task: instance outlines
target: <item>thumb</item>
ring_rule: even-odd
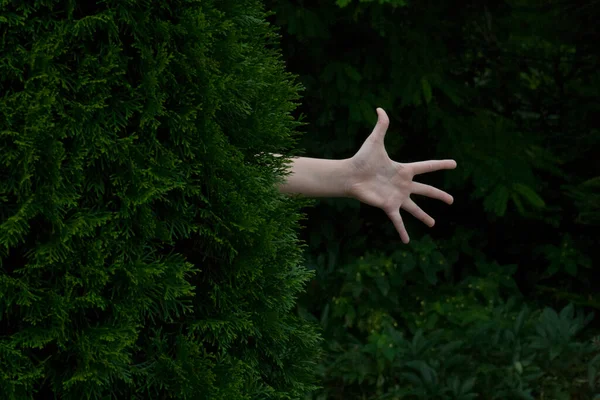
[[[370,136],[377,142],[383,142],[389,125],[389,119],[385,111],[381,108],[377,108],[378,120],[376,125],[373,131]]]

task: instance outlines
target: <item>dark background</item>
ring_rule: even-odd
[[[455,375],[464,383],[475,377],[474,390],[482,398],[591,398],[594,391],[589,361],[598,350],[575,354],[590,343],[600,324],[590,316],[587,327],[562,335],[560,325],[575,326],[575,315],[555,314],[571,303],[582,313],[600,309],[598,255],[600,212],[600,133],[596,115],[600,113],[599,31],[594,23],[600,15],[599,2],[523,1],[473,2],[439,1],[268,1],[272,22],[281,27],[281,47],[288,67],[306,88],[298,116],[308,122],[301,143],[306,156],[338,159],[353,156],[376,123],[375,107],[383,107],[392,121],[385,142],[390,158],[402,162],[440,158],[456,158],[458,170],[417,177],[452,193],[456,202],[450,207],[425,198],[417,202],[436,219],[436,226],[430,230],[409,215],[405,218],[412,242],[403,246],[391,223],[382,211],[345,199],[322,199],[309,213],[302,234],[307,243],[306,260],[317,275],[299,305],[299,312],[323,326],[328,356],[321,366],[324,388],[318,398],[457,398],[446,393]],[[463,343],[445,355],[406,350],[420,329],[430,343],[447,344],[460,339]],[[523,312],[524,330],[517,332],[513,324]],[[526,359],[531,361],[523,368],[514,365]],[[503,331],[511,327],[515,338]],[[453,365],[454,355],[463,361]]]

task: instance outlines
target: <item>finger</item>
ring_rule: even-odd
[[[405,164],[412,169],[414,175],[417,175],[425,173],[434,172],[440,170],[445,170],[454,169],[458,166],[455,160],[447,159],[449,160],[434,160],[424,161]]]
[[[370,136],[374,140],[379,142],[383,142],[389,125],[389,119],[385,111],[381,108],[377,108],[378,120],[376,125]]]
[[[453,196],[441,190],[429,185],[424,184],[417,182],[413,182],[412,185],[411,192],[415,194],[425,196],[442,201],[448,204],[453,204]]]
[[[405,227],[401,216],[399,210],[394,212],[388,213],[388,216],[393,223],[395,227],[398,232],[403,243],[408,244],[410,240],[408,233]]]
[[[429,227],[433,227],[435,223],[434,219],[426,213],[417,205],[413,201],[409,199],[402,205],[402,208],[424,223]]]

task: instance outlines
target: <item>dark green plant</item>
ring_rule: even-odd
[[[66,399],[294,399],[312,389],[319,337],[311,325],[288,312],[311,273],[302,267],[296,229],[301,202],[281,196],[276,188],[295,143],[297,123],[290,115],[299,97],[295,77],[285,72],[280,55],[272,45],[279,39],[265,19],[261,4],[254,0],[150,2],[146,1],[2,0],[0,4],[0,319],[0,398],[5,399],[61,398]],[[268,154],[277,152],[286,156],[278,159]]]
[[[503,266],[482,260],[478,264],[478,272],[458,281],[449,280],[448,274],[453,268],[452,262],[444,257],[429,238],[414,242],[414,248],[398,251],[389,256],[371,254],[344,265],[343,269],[334,273],[327,287],[336,290],[322,309],[320,321],[327,335],[326,347],[328,356],[321,370],[325,389],[313,398],[376,399],[542,399],[569,399],[576,395],[590,400],[596,392],[600,365],[600,347],[582,335],[583,329],[589,326],[594,314],[576,310],[572,304],[557,312],[549,308],[531,309],[517,288],[513,277],[517,266]]]
[[[324,200],[308,212],[306,259],[317,275],[300,304],[301,313],[322,323],[328,357],[321,367],[324,388],[314,397],[347,399],[392,398],[483,398],[590,399],[599,389],[594,379],[597,366],[590,340],[600,327],[596,319],[585,325],[566,308],[570,303],[587,316],[600,309],[598,290],[598,189],[600,138],[597,121],[600,93],[598,31],[595,27],[600,11],[597,1],[574,5],[567,2],[518,0],[471,2],[380,0],[344,0],[336,1],[270,0],[275,22],[282,28],[284,56],[291,71],[298,74],[306,89],[301,110],[311,123],[301,141],[309,156],[342,159],[353,155],[375,124],[375,107],[384,107],[391,120],[385,143],[390,156],[400,162],[437,158],[456,158],[459,167],[425,182],[449,191],[456,201],[450,208],[423,201],[423,206],[437,221],[428,238],[414,241],[405,249],[383,213],[348,200]],[[462,344],[443,355],[410,356],[415,340],[439,348],[461,340]],[[405,221],[415,240],[425,229],[408,216]],[[508,333],[524,308],[522,336]],[[579,331],[586,325],[586,331],[553,341],[571,329]],[[398,368],[389,358],[411,362]],[[546,331],[561,320],[562,330]],[[552,340],[537,335],[536,325]]]

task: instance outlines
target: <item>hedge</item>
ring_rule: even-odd
[[[59,398],[66,399],[191,399],[296,399],[313,388],[314,365],[319,354],[319,336],[313,326],[289,312],[310,274],[302,265],[297,230],[302,202],[279,194],[276,187],[295,148],[299,121],[292,118],[302,88],[285,69],[276,45],[278,38],[258,0],[99,1],[49,0],[0,1],[0,144],[0,393],[3,399]]]

